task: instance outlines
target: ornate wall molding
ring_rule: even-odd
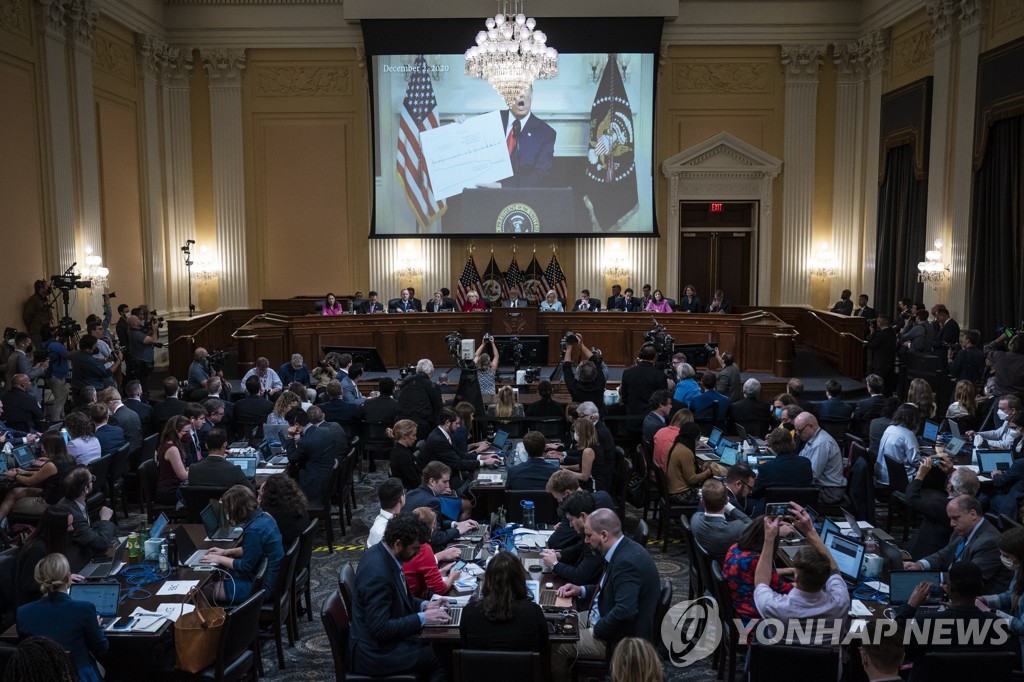
[[[837,69],[837,73],[840,81],[853,81],[858,80],[864,75],[869,58],[868,49],[863,39],[857,41],[835,44],[834,48],[833,61]]]
[[[241,75],[246,66],[245,50],[239,49],[217,48],[215,49],[205,49],[200,51],[200,57],[211,81],[211,85],[218,83],[233,84],[240,81]]]
[[[876,75],[881,73],[886,66],[890,55],[889,50],[889,30],[883,31],[876,31],[861,37],[860,41],[864,46],[866,62],[869,75]]]
[[[254,92],[255,96],[272,97],[315,97],[346,96],[352,94],[352,74],[349,66],[333,65],[297,65],[293,66],[258,66],[253,71]]]
[[[826,44],[801,44],[799,45],[782,45],[781,50],[781,62],[785,69],[785,73],[788,83],[800,80],[805,80],[817,83],[819,70],[828,48]]]
[[[67,18],[64,5],[61,0],[38,0],[41,6],[41,28],[45,34],[64,41],[64,29],[66,25]]]
[[[996,25],[1002,25],[1016,23],[1024,19],[1024,0],[996,0],[993,4],[993,12],[994,20]],[[969,1],[963,4],[968,4]]]
[[[132,50],[130,46],[117,40],[102,32],[97,32],[93,40],[93,50],[92,63],[98,69],[130,83],[133,82],[134,75]]]
[[[30,26],[28,4],[29,0],[0,0],[0,29],[1,29],[29,38]]]
[[[74,0],[66,6],[72,25],[75,42],[85,45],[91,44],[94,37],[96,23],[98,19],[98,13],[95,8],[92,0]]]
[[[957,3],[952,0],[929,0],[926,5],[926,10],[931,20],[931,24],[933,44],[945,43],[949,41],[953,31],[954,18]]]
[[[171,46],[167,46],[162,55],[165,63],[164,72],[165,79],[168,84],[183,87],[187,87],[189,75],[194,65],[193,53],[190,49]]]
[[[960,0],[959,6],[961,25],[961,34],[968,30],[976,28],[980,25],[983,19],[984,11],[982,0]],[[1018,19],[1024,18],[1024,0],[1016,0],[1018,12]]]
[[[930,26],[924,25],[919,30],[893,39],[892,44],[892,53],[891,74],[894,78],[910,72],[932,61],[934,53],[933,42],[933,34]]]
[[[771,80],[768,62],[717,62],[713,63],[678,63],[673,68],[673,91],[677,93],[727,93],[750,94],[771,92]]]

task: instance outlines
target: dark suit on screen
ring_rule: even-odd
[[[550,174],[552,170],[556,132],[551,126],[531,113],[520,133],[515,150],[511,154],[513,177],[504,179],[501,183],[503,187],[512,187],[533,188],[550,186]],[[505,110],[501,112],[503,130],[509,130],[509,111]]]

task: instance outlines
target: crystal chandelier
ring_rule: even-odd
[[[105,289],[108,283],[109,269],[102,265],[102,258],[97,255],[93,255],[93,249],[91,245],[85,245],[85,267],[81,269],[80,273],[83,279],[90,280],[95,287]]]
[[[827,243],[822,243],[819,248],[818,252],[810,258],[809,267],[812,276],[822,279],[830,279],[838,275],[839,269],[837,260],[830,247]]]
[[[546,45],[547,36],[541,31],[535,30],[536,22],[534,18],[527,18],[523,12],[524,0],[499,0],[499,13],[485,20],[486,30],[478,32],[475,44],[466,51],[466,75],[488,81],[503,98],[508,106],[512,107],[524,91],[537,79],[551,79],[557,75],[557,50]]]
[[[918,278],[919,282],[929,284],[933,290],[936,290],[943,284],[949,273],[949,268],[942,260],[942,248],[944,244],[943,240],[938,239],[933,242],[934,249],[926,251],[925,256],[926,260],[918,263],[917,267],[919,271]]]

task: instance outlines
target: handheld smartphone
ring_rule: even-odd
[[[790,511],[790,507],[788,502],[776,502],[774,503],[767,503],[765,509],[765,516],[786,516]]]

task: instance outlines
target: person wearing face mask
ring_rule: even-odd
[[[1003,533],[1000,537],[997,544],[1000,556],[1000,560],[1004,567],[1013,572],[1013,578],[1008,591],[979,597],[975,604],[983,611],[994,610],[996,614],[1008,622],[1010,632],[1020,638],[1020,649],[1024,655],[1024,581],[1024,528],[1012,528]]]
[[[1007,394],[1000,398],[996,415],[1000,426],[992,430],[976,432],[972,431],[966,432],[966,437],[972,439],[979,435],[983,440],[983,445],[990,448],[1003,450],[1012,448],[1019,434],[1010,430],[1009,420],[1020,411],[1021,407],[1020,399],[1016,395]]]
[[[1010,467],[1005,471],[996,470],[991,473],[992,483],[991,498],[987,500],[989,510],[996,513],[1005,514],[1011,518],[1017,518],[1019,501],[1024,497],[1024,460],[1021,453],[1024,440],[1020,438],[1022,428],[1024,428],[1024,413],[1018,412],[1008,419],[1006,423],[1009,431],[1016,439],[1010,449],[1014,460]],[[982,497],[983,504],[986,499]]]
[[[772,420],[778,425],[782,425],[786,414],[786,407],[793,405],[798,405],[796,399],[791,395],[787,393],[781,393],[774,398],[772,402],[771,415]]]

